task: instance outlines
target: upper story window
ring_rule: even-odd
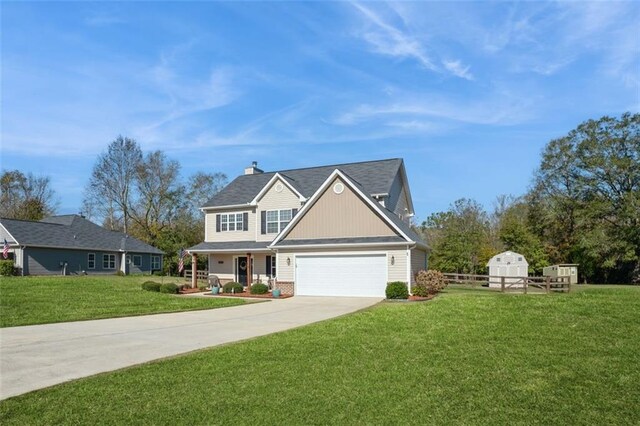
[[[262,212],[262,234],[276,234],[283,230],[289,223],[298,209],[287,209],[285,210],[268,210]]]
[[[246,222],[247,218],[245,213],[229,213],[227,214],[219,214],[217,219],[218,223],[218,231],[240,231],[247,230],[247,226]]]

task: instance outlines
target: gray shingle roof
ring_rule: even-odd
[[[236,241],[232,242],[203,242],[196,245],[187,249],[189,251],[212,250],[249,250],[266,249],[270,242],[242,241]]]
[[[52,247],[74,249],[93,249],[109,251],[120,251],[161,254],[160,250],[138,239],[120,232],[110,231],[78,215],[52,216],[41,221],[28,221],[9,219],[0,219],[0,222],[15,239],[17,244],[27,246]]]
[[[335,169],[339,169],[348,175],[362,186],[367,194],[382,194],[389,193],[393,180],[402,164],[402,159],[397,158],[384,160],[340,164],[298,169],[285,170],[281,171],[239,176],[206,203],[203,207],[215,207],[245,204],[251,202],[254,198],[276,173],[283,175],[285,179],[305,197],[310,197],[324,182]]]

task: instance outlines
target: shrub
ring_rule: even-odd
[[[207,290],[208,286],[205,284],[200,284],[199,286],[198,284],[198,289],[202,291],[203,291]]]
[[[162,284],[160,287],[160,292],[163,293],[176,294],[179,292],[179,288],[176,284],[170,283],[165,283],[167,284]]]
[[[147,291],[151,291],[158,292],[160,291],[161,284],[156,282],[151,281],[147,281],[142,284],[142,289]]]
[[[223,287],[223,293],[242,293],[243,291],[243,287],[240,283],[234,282],[227,282]]]
[[[250,294],[264,294],[268,293],[268,286],[264,284],[260,283],[255,283],[251,286],[250,290]]]
[[[401,281],[397,281],[395,282],[391,282],[387,284],[386,291],[386,297],[389,299],[407,299],[409,295],[406,283]]]
[[[431,294],[435,294],[443,290],[447,284],[444,275],[440,272],[436,270],[428,270],[430,271],[421,270],[416,275],[416,285],[412,289],[413,294],[419,296],[427,296]]]
[[[0,262],[0,275],[3,276],[10,276],[14,275],[14,268],[13,261],[11,260],[3,260],[1,261]]]

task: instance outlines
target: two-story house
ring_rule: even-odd
[[[235,281],[248,285],[260,278],[263,282],[270,281],[284,293],[325,296],[384,296],[387,281],[404,281],[410,287],[416,272],[427,267],[428,246],[409,226],[414,211],[403,159],[383,160],[287,170],[265,173],[254,163],[201,208],[205,213],[205,241],[187,250],[194,256],[208,256],[209,274],[216,274],[222,282]]]

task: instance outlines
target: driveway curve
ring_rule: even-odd
[[[334,298],[297,296],[292,298],[217,309],[76,322],[5,328],[0,329],[0,400],[67,381],[188,352],[282,331],[354,312],[376,304],[381,299],[373,298]]]

